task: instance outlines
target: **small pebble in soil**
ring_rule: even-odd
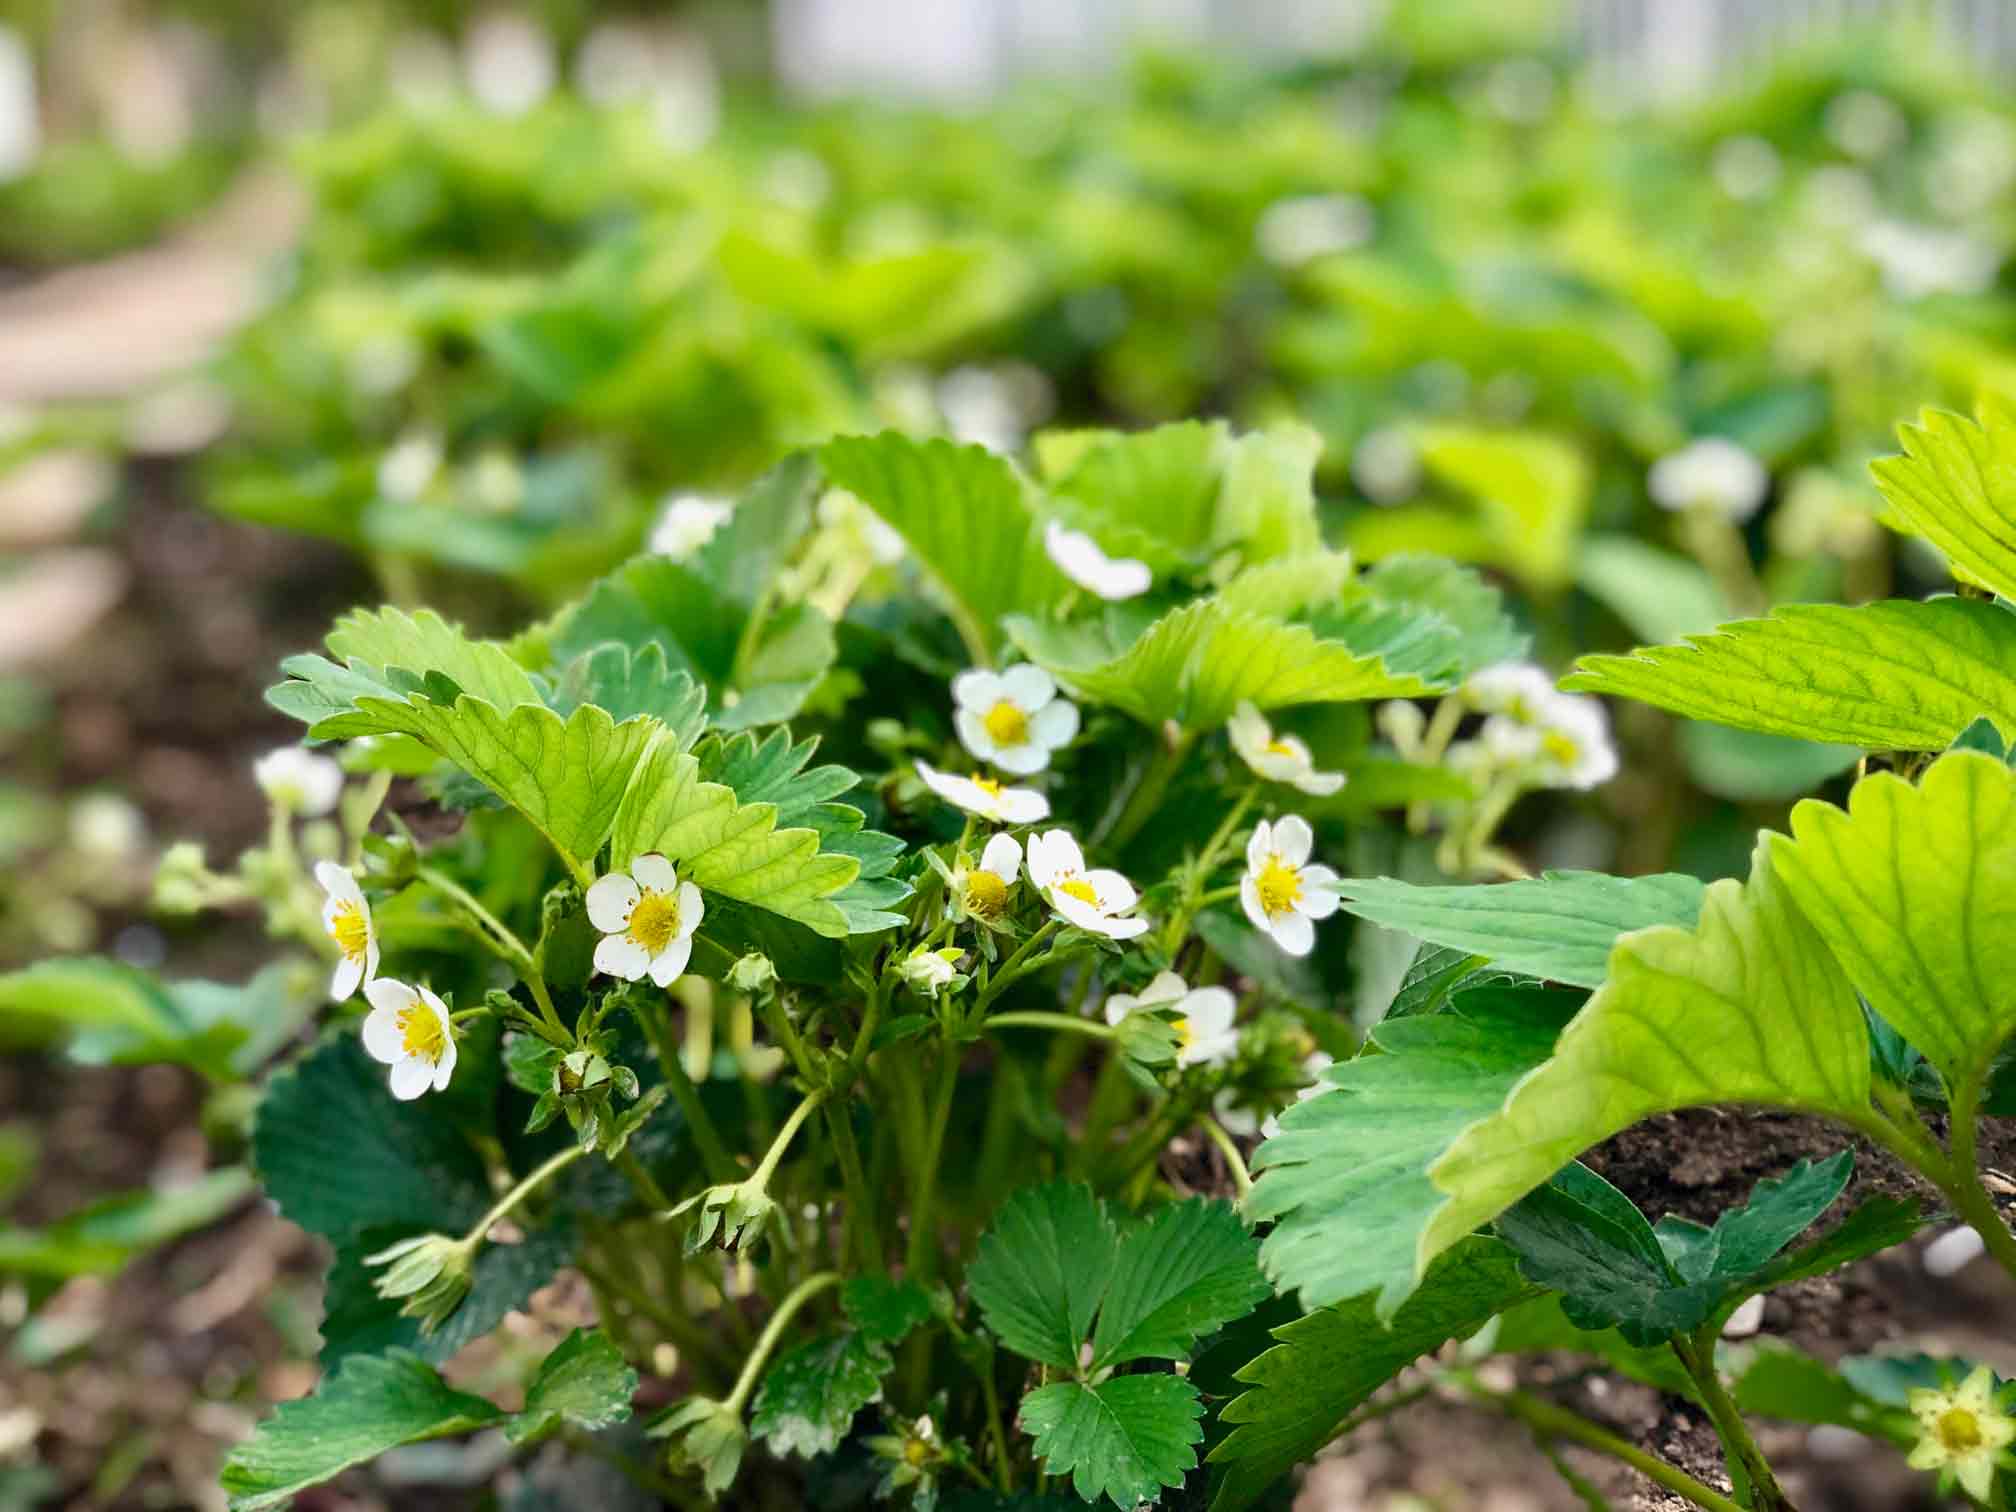
[[[1985,1247],[1982,1238],[1973,1228],[1963,1225],[1948,1230],[1928,1244],[1922,1254],[1922,1264],[1927,1273],[1936,1278],[1944,1279],[1956,1275],[1982,1253]]]
[[[1736,1339],[1746,1338],[1756,1334],[1762,1326],[1765,1301],[1763,1294],[1759,1293],[1748,1298],[1736,1308],[1725,1324],[1722,1333],[1723,1338]]]

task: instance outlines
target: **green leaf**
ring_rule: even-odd
[[[828,479],[857,496],[901,535],[940,591],[972,655],[982,658],[1002,646],[1002,623],[1009,614],[1039,612],[1060,600],[1072,586],[1046,554],[1024,481],[1009,462],[977,446],[958,446],[942,440],[915,440],[891,431],[875,436],[842,437],[827,443],[817,454]]]
[[[1864,754],[1859,747],[1798,740],[1719,724],[1687,721],[1679,729],[1680,747],[1689,775],[1705,792],[1742,802],[1775,802],[1800,797],[1855,765]]]
[[[2005,598],[2016,597],[2016,418],[1998,404],[1983,404],[1978,422],[1949,411],[1925,409],[1917,424],[1898,427],[1905,455],[1873,461],[1871,471],[1902,527],[1935,544],[1951,562],[1956,575],[1988,588]]]
[[[311,1397],[284,1404],[229,1456],[219,1478],[233,1512],[258,1512],[288,1506],[296,1494],[400,1445],[466,1432],[497,1423],[505,1414],[485,1399],[451,1389],[427,1363],[402,1351],[382,1357],[353,1357]]]
[[[778,828],[776,805],[767,802],[741,803],[730,787],[702,780],[698,759],[664,740],[645,751],[614,820],[611,838],[611,869],[622,871],[640,854],[659,851],[677,863],[682,877],[704,889],[780,914],[829,937],[847,935],[850,921],[832,897],[858,878],[862,865],[850,856],[822,850],[820,832],[809,828]]]
[[[1235,611],[1214,599],[1203,599],[1166,614],[1126,647],[1115,645],[1102,627],[1012,619],[1008,629],[1025,654],[1082,696],[1111,705],[1152,726],[1170,719],[1192,731],[1205,732],[1223,725],[1242,700],[1263,710],[1297,704],[1424,696],[1437,690],[1416,676],[1395,674],[1375,655],[1362,655],[1340,642],[1322,640],[1306,626],[1286,624],[1249,611]]]
[[[1120,1238],[1104,1207],[1085,1184],[1059,1181],[1021,1189],[1004,1203],[980,1240],[966,1286],[992,1332],[1008,1348],[1030,1360],[1068,1370],[1077,1369],[1080,1343],[1088,1337],[1093,1316],[1114,1272]]]
[[[1720,881],[1707,889],[1698,926],[1649,928],[1620,940],[1613,951],[1607,980],[1563,1032],[1553,1056],[1516,1086],[1501,1111],[1471,1126],[1430,1169],[1430,1177],[1449,1198],[1422,1234],[1423,1263],[1532,1190],[1588,1147],[1654,1113],[1714,1103],[1756,1103],[1855,1119],[1868,1113],[1869,1043],[1855,992],[1772,868],[1769,842],[1760,842],[1748,882]]]
[[[1085,1503],[1106,1497],[1125,1512],[1159,1499],[1163,1488],[1180,1487],[1196,1460],[1194,1445],[1203,1439],[1201,1399],[1188,1381],[1168,1373],[1115,1376],[1094,1387],[1070,1381],[1042,1387],[1023,1397],[1019,1418],[1048,1474],[1071,1476],[1073,1488]]]
[[[1988,755],[1960,751],[1937,759],[1914,786],[1887,772],[1864,779],[1850,792],[1847,811],[1814,800],[1793,810],[1791,838],[1776,837],[1771,859],[1787,890],[1871,1006],[1933,1064],[1954,1099],[1977,1093],[1996,1053],[2016,1028],[2016,933],[2009,926],[2016,913],[2016,772]]]
[[[687,671],[670,666],[663,644],[651,642],[634,649],[619,642],[607,642],[580,653],[556,677],[552,705],[563,716],[570,716],[585,704],[598,705],[619,723],[637,716],[650,716],[666,726],[681,749],[690,747],[706,729],[706,691]]]
[[[542,702],[533,678],[499,643],[473,639],[429,609],[410,614],[388,606],[377,611],[356,610],[338,620],[325,640],[329,651],[338,662],[376,674],[398,667],[417,674],[438,673],[450,680],[460,692],[507,711],[521,704]]]
[[[1887,1438],[1903,1449],[1915,1435],[1906,1426],[1911,1420],[1896,1407],[1866,1393],[1844,1375],[1816,1358],[1777,1341],[1762,1341],[1731,1352],[1727,1364],[1733,1398],[1744,1414],[1795,1422],[1835,1424],[1878,1437]]]
[[[1726,597],[1706,570],[1691,559],[1624,535],[1597,535],[1586,539],[1581,548],[1578,576],[1580,586],[1618,617],[1633,634],[1655,644],[1707,633],[1731,617]]]
[[[0,1222],[0,1275],[13,1274],[56,1280],[114,1272],[141,1253],[218,1221],[252,1195],[256,1186],[246,1168],[233,1166],[206,1173],[187,1185],[164,1191],[140,1190],[100,1199],[41,1228],[18,1228]]]
[[[1311,552],[1320,546],[1322,540],[1314,493],[1313,475],[1322,451],[1321,435],[1304,425],[1279,424],[1232,439],[1223,466],[1216,538],[1219,545],[1240,547],[1248,563]]]
[[[99,957],[60,957],[0,975],[0,1019],[72,1030],[72,1057],[90,1064],[179,1063],[197,1070],[213,1080],[228,1081],[235,1075],[238,1055],[256,1024],[233,1013],[241,995],[253,992],[204,982],[162,983],[147,972]],[[283,964],[256,978],[258,1001],[283,1018],[288,1011],[268,994],[291,975]]]
[[[1327,1444],[1376,1389],[1422,1356],[1451,1340],[1468,1336],[1501,1311],[1535,1294],[1519,1274],[1510,1250],[1495,1240],[1475,1237],[1437,1259],[1417,1293],[1387,1321],[1377,1316],[1371,1296],[1314,1312],[1275,1331],[1276,1345],[1237,1373],[1250,1388],[1220,1411],[1220,1419],[1234,1428],[1211,1452],[1210,1462],[1226,1466],[1211,1503],[1211,1512],[1238,1512],[1257,1503],[1275,1481]]]
[[[1524,657],[1531,641],[1505,611],[1502,595],[1471,568],[1436,557],[1403,553],[1383,559],[1342,591],[1337,607],[1317,616],[1314,628],[1362,653],[1380,655],[1393,673],[1411,673],[1440,684],[1458,683],[1483,666]]]
[[[1572,1163],[1497,1218],[1496,1231],[1520,1256],[1520,1271],[1533,1282],[1561,1293],[1562,1311],[1571,1323],[1591,1332],[1615,1326],[1627,1343],[1649,1348],[1672,1336],[1691,1333],[1711,1315],[1723,1288],[1700,1277],[1684,1282],[1667,1258],[1652,1227],[1625,1194],[1579,1163]]]
[[[1467,1126],[1497,1110],[1518,1080],[1546,1058],[1575,1000],[1565,993],[1530,991],[1467,993],[1450,1012],[1385,1020],[1372,1033],[1377,1052],[1331,1066],[1323,1074],[1324,1090],[1284,1111],[1278,1132],[1255,1156],[1256,1185],[1245,1206],[1253,1220],[1275,1224],[1260,1247],[1266,1270],[1280,1287],[1298,1289],[1305,1307],[1316,1308],[1375,1291],[1379,1314],[1389,1317],[1414,1288],[1420,1233],[1444,1198],[1426,1176],[1429,1167]]]
[[[1561,871],[1528,880],[1489,885],[1423,886],[1390,879],[1345,879],[1336,884],[1345,910],[1379,925],[1485,957],[1501,967],[1553,981],[1594,988],[1604,981],[1612,947],[1623,934],[1661,924],[1691,925],[1699,916],[1705,884],[1682,873],[1622,879],[1594,872]]]
[[[1194,1199],[1164,1208],[1123,1238],[1100,1309],[1093,1344],[1095,1370],[1139,1359],[1185,1359],[1198,1338],[1244,1314],[1271,1292],[1257,1264],[1257,1245],[1227,1203]]]
[[[1068,448],[1074,460],[1060,475],[1049,478],[1049,492],[1071,524],[1092,534],[1109,555],[1140,558],[1162,571],[1186,562],[1199,562],[1212,550],[1218,526],[1219,464],[1230,443],[1224,422],[1186,421],[1132,434],[1109,431],[1053,433],[1038,439],[1039,455],[1054,463]]]
[[[1584,656],[1562,687],[1635,699],[1682,715],[1765,733],[1874,749],[1941,750],[1984,713],[2009,736],[2016,732],[2016,614],[1988,602],[1948,597],[1919,602],[1887,601],[1857,606],[1789,605],[1763,619],[1734,622],[1680,644],[1640,649],[1627,656]]]
[[[1668,1251],[1682,1279],[1713,1281],[1726,1287],[1742,1285],[1763,1273],[1780,1252],[1829,1209],[1845,1188],[1855,1163],[1852,1152],[1845,1150],[1824,1161],[1801,1160],[1781,1177],[1760,1179],[1743,1205],[1723,1211],[1700,1244],[1689,1244],[1683,1253]],[[1658,1228],[1663,1242],[1668,1231],[1669,1218]]]
[[[878,1275],[865,1275],[850,1279],[842,1289],[841,1300],[844,1313],[867,1340],[889,1349],[902,1342],[915,1328],[929,1321],[934,1312],[931,1295],[917,1283]]]
[[[1860,1204],[1839,1225],[1815,1241],[1786,1253],[1764,1268],[1751,1282],[1748,1290],[1767,1290],[1831,1272],[1912,1238],[1931,1217],[1925,1205],[1917,1199],[1872,1197]]]
[[[524,1443],[563,1423],[594,1433],[629,1419],[639,1379],[612,1341],[599,1329],[575,1328],[547,1355],[527,1388],[524,1407],[507,1426],[507,1435],[513,1443]]]
[[[1515,1306],[1504,1314],[1492,1339],[1493,1351],[1500,1354],[1573,1353],[1592,1356],[1622,1375],[1663,1393],[1697,1401],[1698,1389],[1664,1339],[1649,1347],[1632,1346],[1616,1329],[1584,1330],[1570,1322],[1563,1311],[1563,1297],[1551,1291]]]
[[[766,1373],[751,1416],[751,1430],[780,1455],[794,1454],[809,1458],[834,1451],[847,1434],[858,1411],[880,1398],[882,1379],[893,1363],[886,1347],[851,1328],[798,1345],[779,1356]]]
[[[1578,449],[1557,438],[1533,432],[1495,431],[1455,425],[1433,425],[1421,428],[1415,439],[1423,467],[1435,480],[1471,496],[1500,562],[1539,591],[1565,587],[1573,571],[1574,557],[1591,490],[1590,467]]]

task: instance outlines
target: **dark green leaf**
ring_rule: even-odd
[[[1202,1439],[1202,1405],[1194,1387],[1182,1378],[1167,1374],[1115,1376],[1095,1387],[1069,1381],[1032,1390],[1022,1401],[1019,1418],[1048,1474],[1069,1475],[1080,1498],[1089,1503],[1106,1496],[1125,1512],[1160,1498],[1163,1488],[1180,1486],[1196,1460],[1194,1445]]]
[[[931,1295],[916,1283],[879,1275],[867,1275],[850,1279],[842,1289],[842,1308],[849,1320],[874,1344],[891,1349],[933,1316]]]
[[[811,1457],[833,1451],[846,1435],[858,1410],[880,1398],[882,1379],[892,1363],[886,1348],[851,1328],[800,1344],[776,1358],[766,1373],[751,1416],[751,1431],[766,1440],[774,1452]]]
[[[527,1388],[524,1408],[510,1423],[506,1432],[515,1444],[527,1441],[563,1422],[593,1433],[628,1419],[638,1383],[637,1373],[626,1363],[614,1343],[599,1329],[575,1329],[548,1354]]]
[[[1165,1208],[1123,1238],[1100,1309],[1094,1341],[1094,1368],[1104,1368],[1139,1359],[1184,1359],[1200,1336],[1240,1316],[1268,1295],[1270,1289],[1257,1264],[1257,1246],[1228,1203],[1194,1199]]]
[[[1023,1189],[1008,1198],[981,1239],[966,1283],[988,1326],[1006,1347],[1030,1360],[1072,1370],[1115,1265],[1119,1236],[1103,1206],[1083,1183],[1057,1182]]]

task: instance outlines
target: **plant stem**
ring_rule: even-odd
[[[669,1019],[660,1014],[640,1010],[637,1014],[653,1043],[664,1079],[687,1122],[711,1182],[715,1184],[727,1184],[735,1179],[737,1169],[670,1036]]]
[[[1185,938],[1197,912],[1210,905],[1240,895],[1238,884],[1205,891],[1201,885],[1218,862],[1220,851],[1251,807],[1260,790],[1258,782],[1247,785],[1235,803],[1226,813],[1191,866],[1182,897],[1172,913],[1163,937],[1165,951],[1173,957]]]
[[[927,1285],[935,1272],[939,1252],[932,1220],[938,1170],[956,1086],[961,1057],[959,1047],[947,1040],[942,1046],[939,1080],[917,1169],[906,1258],[908,1279]]]
[[[1851,1121],[1857,1130],[1924,1176],[1981,1238],[1988,1252],[2009,1275],[2016,1278],[2016,1238],[1980,1182],[1976,1154],[1979,1085],[1954,1097],[1950,1105],[1953,1151],[1950,1157],[1930,1134],[1903,1092],[1879,1082],[1876,1092],[1883,1111],[1871,1109],[1867,1117]]]
[[[1694,1382],[1701,1401],[1720,1437],[1733,1477],[1740,1473],[1750,1484],[1752,1512],[1794,1512],[1793,1504],[1779,1485],[1770,1466],[1749,1431],[1741,1411],[1723,1385],[1713,1356],[1717,1334],[1711,1324],[1691,1336],[1675,1336],[1671,1346]]]
[[[1215,1117],[1205,1114],[1199,1121],[1200,1127],[1206,1136],[1218,1149],[1225,1160],[1235,1186],[1239,1201],[1243,1202],[1253,1189],[1253,1182],[1243,1157],[1230,1135]]]
[[[524,1198],[549,1178],[588,1152],[579,1144],[571,1145],[549,1159],[505,1194],[465,1237],[465,1242],[480,1242],[493,1226],[511,1213]]]
[[[487,936],[497,954],[529,980],[535,975],[532,954],[517,935],[499,920],[469,892],[435,868],[422,866],[415,871],[417,879],[429,886],[468,916]]]
[[[1027,963],[1033,951],[1059,929],[1059,919],[1052,917],[1039,926],[1002,964],[1001,968],[991,974],[986,985],[977,996],[975,1009],[982,1011],[1009,985],[1035,967]]]
[[[617,1167],[637,1191],[649,1210],[656,1211],[672,1206],[672,1200],[632,1150],[626,1147],[616,1160]]]
[[[780,1303],[751,1349],[744,1367],[724,1405],[731,1412],[739,1415],[753,1390],[771,1354],[794,1316],[808,1302],[822,1291],[835,1285],[842,1279],[837,1271],[820,1272],[799,1283]]]
[[[873,1217],[873,1207],[858,1144],[847,1104],[829,1100],[822,1111],[833,1141],[842,1175],[845,1207],[843,1215],[843,1244],[857,1251],[859,1260],[866,1272],[877,1273],[885,1268],[881,1238]]]
[[[1075,1033],[1092,1038],[1111,1041],[1117,1038],[1116,1029],[1100,1021],[1056,1012],[1030,1010],[1011,1012],[992,1016],[984,1021],[989,1028],[1012,1027],[1048,1028],[1062,1032]]]
[[[1108,833],[1099,838],[1116,848],[1123,846],[1138,832],[1159,806],[1171,782],[1197,739],[1196,732],[1185,732],[1173,743],[1160,749],[1130,793],[1127,803]]]
[[[824,1088],[811,1091],[793,1111],[775,1137],[756,1170],[744,1185],[750,1185],[759,1190],[764,1190],[800,1127],[825,1100],[827,1095]]]
[[[1682,1471],[1642,1451],[1625,1440],[1580,1415],[1523,1391],[1495,1391],[1466,1373],[1452,1372],[1450,1378],[1477,1399],[1523,1422],[1542,1435],[1576,1442],[1622,1461],[1658,1485],[1695,1503],[1709,1512],[1747,1512],[1737,1502]]]

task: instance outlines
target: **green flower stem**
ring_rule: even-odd
[[[372,773],[362,786],[346,798],[341,811],[347,833],[346,864],[355,871],[363,863],[363,844],[370,831],[370,824],[382,806],[394,779],[391,771],[377,771]]]
[[[1060,927],[1060,921],[1053,916],[1039,927],[1002,964],[1000,969],[990,974],[988,981],[978,994],[976,1008],[982,1011],[1009,985],[1044,962],[1030,962],[1031,954]]]
[[[1236,1188],[1238,1200],[1242,1203],[1253,1189],[1253,1182],[1243,1157],[1229,1133],[1215,1117],[1207,1114],[1200,1119],[1200,1127],[1206,1136],[1218,1149],[1225,1160]]]
[[[549,1159],[510,1190],[473,1227],[464,1238],[463,1242],[473,1247],[481,1242],[491,1228],[506,1217],[533,1191],[553,1176],[588,1152],[585,1148],[577,1144],[568,1147]]]
[[[789,1009],[780,996],[772,992],[762,1002],[764,1016],[772,1035],[784,1050],[801,1078],[810,1086],[821,1081],[810,1059],[802,1038],[791,1020]]]
[[[990,1017],[984,1021],[989,1028],[1021,1027],[1054,1029],[1061,1032],[1074,1033],[1097,1039],[1111,1041],[1117,1038],[1117,1030],[1101,1021],[1068,1015],[1060,1012],[1038,1011],[1011,1011]]]
[[[496,953],[528,979],[535,975],[532,953],[518,936],[498,919],[465,889],[434,867],[420,866],[415,873],[417,879],[437,892],[477,925]]]
[[[1198,738],[1197,732],[1185,732],[1171,745],[1163,746],[1144,771],[1131,792],[1125,806],[1108,832],[1094,838],[1115,847],[1122,847],[1137,834],[1158,809],[1167,790]]]
[[[1466,1372],[1452,1372],[1449,1377],[1473,1397],[1522,1422],[1544,1437],[1569,1440],[1618,1459],[1661,1487],[1683,1497],[1710,1512],[1747,1512],[1736,1501],[1583,1417],[1527,1392],[1493,1390]]]
[[[1980,1181],[1977,1165],[1979,1082],[1963,1088],[1952,1098],[1949,1110],[1952,1152],[1943,1150],[1918,1115],[1908,1096],[1902,1089],[1879,1080],[1875,1090],[1882,1111],[1872,1109],[1866,1119],[1853,1121],[1856,1129],[1927,1178],[1961,1218],[1978,1233],[1990,1255],[2011,1276],[2016,1278],[2016,1239]]]
[[[739,1416],[753,1391],[772,1353],[796,1313],[821,1292],[839,1283],[841,1275],[834,1271],[826,1271],[814,1275],[799,1283],[780,1303],[751,1349],[743,1369],[724,1405],[726,1410]]]
[[[1163,941],[1166,953],[1173,957],[1187,936],[1196,914],[1204,908],[1239,895],[1240,889],[1237,884],[1205,891],[1201,885],[1218,863],[1224,846],[1250,809],[1260,790],[1260,785],[1256,782],[1247,785],[1234,805],[1227,811],[1190,868],[1183,894],[1165,929]]]
[[[849,1052],[846,1064],[850,1080],[858,1076],[872,1048],[875,1032],[879,1026],[887,993],[879,981],[867,993],[862,1020],[853,1045]]]
[[[656,1211],[672,1206],[672,1200],[634,1152],[626,1147],[614,1163],[644,1201],[648,1209]]]
[[[664,1080],[683,1115],[694,1140],[711,1183],[721,1185],[733,1182],[739,1172],[714,1122],[706,1109],[675,1045],[671,1042],[669,1020],[664,1013],[641,1011],[637,1014],[654,1046]]]
[[[775,1137],[756,1170],[744,1185],[759,1191],[765,1191],[770,1180],[799,1129],[827,1098],[826,1089],[820,1088],[809,1093],[793,1111]]]
[[[842,1249],[854,1251],[863,1271],[877,1274],[886,1268],[879,1230],[873,1219],[873,1205],[865,1175],[861,1154],[846,1102],[829,1101],[821,1109],[833,1142],[842,1176],[844,1197]]]
[[[1685,546],[1719,587],[1733,617],[1760,616],[1770,608],[1769,598],[1758,576],[1741,529],[1713,505],[1696,505],[1682,512],[1679,529]]]
[[[933,1217],[938,1171],[956,1087],[961,1057],[959,1045],[947,1040],[941,1046],[941,1065],[922,1152],[918,1162],[906,1262],[909,1279],[927,1286],[937,1270],[938,1252]]]
[[[1794,1512],[1794,1506],[1778,1483],[1769,1464],[1750,1433],[1742,1413],[1722,1383],[1715,1359],[1716,1328],[1710,1323],[1691,1336],[1676,1336],[1670,1344],[1694,1383],[1701,1402],[1716,1429],[1733,1476],[1740,1465],[1742,1476],[1750,1482],[1752,1512]]]

